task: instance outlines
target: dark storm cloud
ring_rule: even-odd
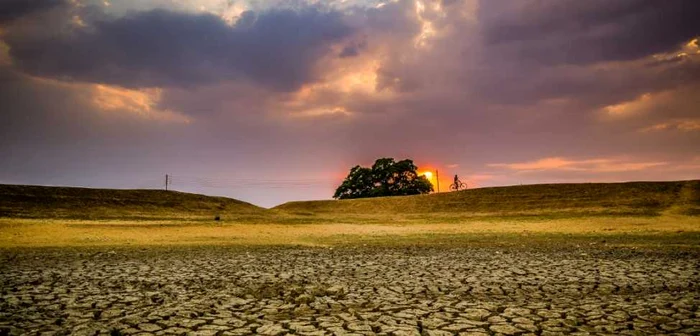
[[[2,0],[0,3],[0,25],[14,20],[26,15],[54,7],[66,2],[62,0]]]
[[[246,12],[238,22],[231,27],[214,15],[184,13],[161,10],[134,13],[120,18],[90,22],[88,27],[58,37],[47,35],[32,36],[8,34],[7,40],[14,63],[26,72],[40,76],[119,85],[129,87],[168,86],[187,87],[246,77],[277,90],[289,91],[314,78],[316,61],[330,52],[330,46],[351,35],[354,31],[343,22],[339,13],[307,7],[299,10],[283,9],[271,9],[260,13]]]
[[[697,15],[700,10],[700,2],[693,0],[666,0],[662,1],[632,0],[607,1],[603,0],[582,1],[576,0],[552,1],[512,1],[494,0],[480,2],[479,16],[484,40],[502,57],[543,64],[584,64],[605,61],[631,60],[677,48],[681,44],[700,34],[700,21]]]
[[[622,101],[629,100],[640,94],[671,89],[682,86],[700,83],[700,62],[693,60],[681,60],[662,64],[655,61],[642,63],[599,68],[579,67],[545,67],[547,68],[512,66],[497,66],[469,74],[471,81],[478,80],[479,84],[474,90],[483,98],[499,104],[529,104],[548,99],[573,99],[588,107],[595,108]]]
[[[339,55],[339,57],[343,58],[346,57],[352,57],[360,55],[361,52],[367,48],[367,43],[366,41],[362,41],[360,42],[354,43],[348,44],[350,45],[345,46]]]
[[[478,16],[479,47],[468,46],[464,48],[476,56],[479,66],[457,74],[464,77],[462,85],[471,87],[474,94],[489,103],[504,104],[534,104],[544,100],[565,99],[577,102],[569,113],[587,113],[592,109],[633,99],[641,94],[666,90],[700,82],[700,65],[696,56],[676,57],[684,44],[700,34],[700,21],[691,14],[700,10],[700,2],[679,0],[659,1],[626,0],[614,1],[496,1],[480,1]],[[665,54],[662,58],[654,59],[650,55]]]
[[[512,12],[518,1],[493,3],[485,0],[479,3],[480,10],[474,20],[465,19],[470,12],[459,2],[434,16],[430,2],[425,2],[425,11],[422,15],[430,20],[436,34],[427,38],[425,48],[416,48],[414,42],[422,23],[414,17],[415,10],[410,2],[400,2],[367,11],[369,46],[387,46],[388,50],[379,67],[377,88],[392,90],[395,94],[391,100],[354,99],[347,103],[348,110],[363,114],[344,134],[354,155],[369,160],[374,156],[394,151],[397,143],[411,143],[409,151],[417,153],[431,153],[437,161],[449,160],[479,169],[479,162],[493,162],[504,159],[525,161],[546,156],[563,156],[594,157],[636,153],[653,157],[663,148],[665,154],[681,157],[692,151],[685,144],[698,144],[692,132],[674,135],[658,133],[647,137],[639,134],[638,129],[671,118],[691,118],[698,114],[687,109],[656,107],[653,114],[654,121],[633,112],[624,120],[602,120],[601,109],[607,106],[636,100],[643,94],[673,90],[700,83],[700,63],[697,56],[675,57],[694,35],[665,36],[672,33],[668,29],[653,33],[663,35],[662,42],[648,41],[639,55],[627,53],[623,62],[617,62],[616,45],[606,45],[593,40],[583,41],[602,55],[594,63],[578,61],[574,65],[563,62],[566,49],[560,45],[567,40],[535,36],[515,31],[512,41],[506,35],[502,41],[489,40],[486,28],[501,29],[521,15],[535,28],[555,15],[551,10],[543,15],[520,11]],[[602,21],[622,28],[611,29],[609,40],[619,38],[620,31],[633,35],[638,26],[629,27],[625,17],[638,17],[638,1],[625,5],[595,2],[596,9],[583,2],[569,3],[564,22],[580,14],[595,24],[594,10],[602,13]],[[674,16],[663,21],[673,26],[688,21],[686,13],[674,12],[672,4],[659,4],[661,12]],[[560,53],[554,58],[545,55],[539,62],[530,62],[522,56],[531,49]],[[650,57],[657,50],[668,53],[669,61],[661,62]],[[538,1],[546,9],[556,7],[557,1]],[[573,40],[587,31],[571,28]],[[666,135],[670,140],[662,146],[653,145]],[[635,33],[646,36],[644,28]],[[642,141],[649,146],[640,147]],[[608,10],[598,8],[614,7]]]

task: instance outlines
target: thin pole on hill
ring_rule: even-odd
[[[438,194],[440,191],[439,176],[439,172],[436,168],[436,178],[437,190]]]
[[[165,176],[165,190],[168,191],[169,177],[169,176],[167,173]]]

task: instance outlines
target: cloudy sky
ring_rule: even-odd
[[[127,188],[162,188],[165,174],[172,175],[173,189],[234,197],[267,207],[291,200],[329,198],[353,164],[369,165],[379,157],[411,158],[424,170],[439,170],[442,190],[456,173],[472,187],[536,183],[700,179],[700,2],[693,0],[481,0],[345,0],[341,1],[227,0],[0,0],[0,183]]]

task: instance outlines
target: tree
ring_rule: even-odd
[[[345,199],[390,196],[413,195],[428,193],[433,191],[433,187],[429,180],[424,176],[419,176],[416,171],[419,168],[409,159],[402,160],[397,162],[392,158],[382,158],[375,161],[371,168],[356,166],[351,168],[349,174],[338,188],[337,188],[333,197],[337,199]]]

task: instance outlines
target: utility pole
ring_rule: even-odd
[[[440,191],[439,176],[439,172],[436,168],[436,178],[437,190],[438,194]]]
[[[168,191],[169,177],[169,176],[167,173],[165,176],[165,190]]]

